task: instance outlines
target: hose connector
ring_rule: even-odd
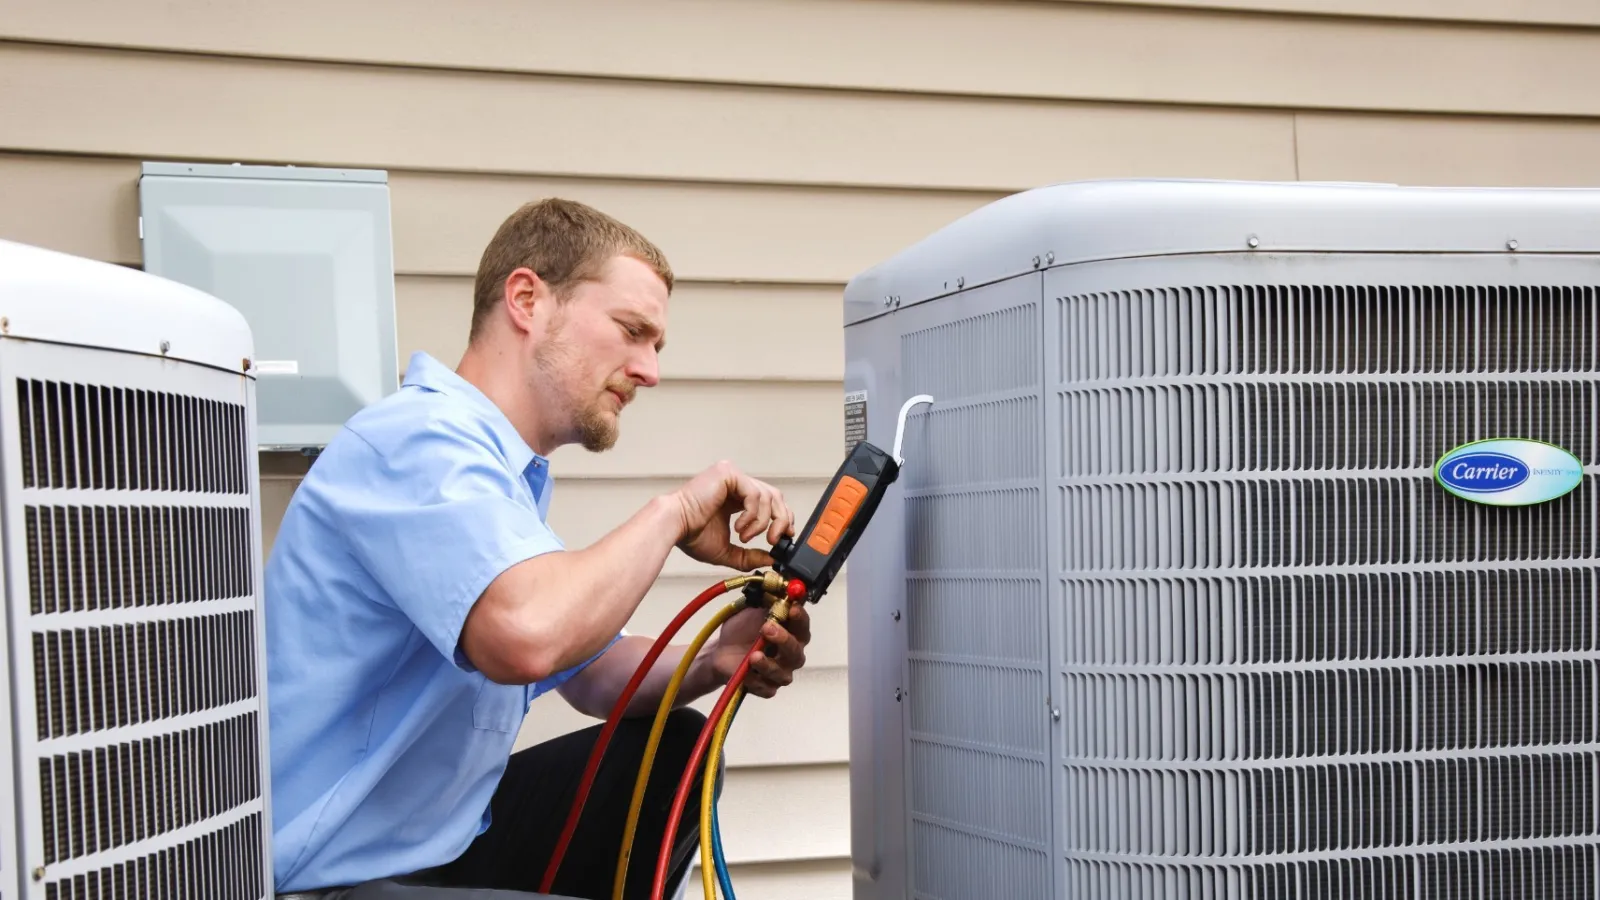
[[[752,584],[759,584],[762,592],[774,594],[782,593],[786,583],[785,579],[775,571],[767,571],[757,573],[740,575],[724,580],[723,585],[726,591],[735,591]]]
[[[744,576],[732,580],[743,580],[742,596],[745,606],[749,608],[769,608],[774,601],[783,595],[785,583],[784,577],[773,571]]]

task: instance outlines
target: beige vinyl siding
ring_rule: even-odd
[[[166,6],[167,18],[108,5],[91,22],[56,0],[14,0],[0,36],[240,54],[613,77],[952,94],[1216,104],[1592,115],[1600,104],[1592,86],[1600,75],[1600,30],[1483,28],[1476,24],[1057,2],[946,2],[942,0],[696,0],[569,3],[562,0],[496,0],[444,16],[424,0],[353,0],[335,5],[298,0],[258,7],[179,0]],[[541,35],[539,40],[491,39],[508,34]]]
[[[418,0],[282,1],[168,0],[157,9],[97,0],[0,0],[0,236],[138,266],[137,181],[140,159],[387,168],[392,189],[399,350],[424,349],[452,363],[464,348],[473,272],[484,241],[520,202],[555,193],[592,203],[641,228],[664,246],[679,275],[661,387],[641,394],[613,454],[559,451],[552,523],[571,547],[594,541],[649,498],[723,455],[776,482],[803,513],[818,500],[842,450],[840,286],[860,270],[1006,192],[1068,179],[1133,176],[1392,181],[1429,184],[1597,185],[1600,174],[1600,8],[1585,0],[1126,0],[1021,3],[894,0],[481,1],[460,9]],[[814,612],[812,662],[779,700],[748,703],[730,740],[724,831],[741,894],[781,899],[849,897],[847,604],[884,601],[850,596],[842,582]],[[725,575],[674,553],[630,626],[652,634],[697,590]],[[268,544],[297,481],[296,460],[264,460],[263,505]],[[552,697],[535,704],[518,745],[590,724]]]
[[[1600,7],[1589,0],[1098,0],[1105,4],[1174,8],[1272,12],[1293,14],[1496,23],[1507,24],[1581,26],[1600,27]]]
[[[359,165],[418,170],[669,179],[1012,190],[1056,177],[1065,162],[1078,171],[1110,176],[1158,168],[1179,174],[1257,174],[1275,161],[1286,167],[1292,146],[1291,118],[1280,113],[1078,103],[1052,104],[1044,116],[1038,101],[892,95],[765,87],[621,81],[375,66],[171,55],[10,43],[0,45],[0,82],[26,80],[32,90],[11,93],[4,108],[16,145],[37,149],[195,156],[231,160],[245,155],[333,166]],[[91,135],[51,113],[63,99],[96,116],[98,126]],[[1003,158],[988,151],[998,144],[1011,148]]]

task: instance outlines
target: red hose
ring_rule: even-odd
[[[551,893],[555,878],[580,819],[583,808],[608,744],[638,688],[672,638],[692,616],[713,599],[730,590],[728,582],[719,582],[698,595],[676,616],[655,640],[615,703],[590,754],[564,827],[547,867],[539,892],[547,894]]]
[[[764,636],[758,637],[731,677],[706,720],[681,777],[666,824],[658,857],[652,892],[652,900],[663,900],[672,847],[695,775],[707,750],[713,733],[735,691],[748,672],[752,653],[763,651],[766,641]],[[706,777],[715,777],[713,773],[706,773]]]

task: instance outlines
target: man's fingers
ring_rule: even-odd
[[[768,530],[768,542],[774,544],[784,536],[792,533],[794,529],[794,516],[792,511],[781,495],[774,488],[775,502],[775,510],[773,520]]]
[[[729,546],[733,556],[728,567],[745,572],[772,566],[774,561],[770,554],[758,548],[750,548]]]
[[[756,491],[757,517],[750,530],[750,534],[745,537],[747,541],[752,539],[766,529],[774,513],[773,500],[769,492],[758,488]]]
[[[789,631],[765,622],[762,633],[766,638],[766,649],[759,654],[766,665],[761,671],[767,671],[771,668],[781,669],[790,671],[801,668],[804,663],[804,650],[800,641]],[[769,649],[772,654],[772,658],[765,657]],[[776,634],[769,633],[776,627]]]
[[[793,682],[793,674],[791,670],[776,660],[767,658],[764,654],[757,652],[751,656],[752,661],[749,671],[751,675],[772,686],[785,686]]]
[[[778,687],[752,673],[746,677],[744,684],[745,694],[751,695],[765,699],[770,699],[776,696]]]
[[[811,624],[809,614],[804,605],[792,605],[785,623],[788,631],[799,644],[808,644],[811,638]]]

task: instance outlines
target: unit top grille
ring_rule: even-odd
[[[171,393],[78,383],[21,379],[17,380],[22,486],[67,489],[201,492],[243,494],[248,492],[244,406]]]

